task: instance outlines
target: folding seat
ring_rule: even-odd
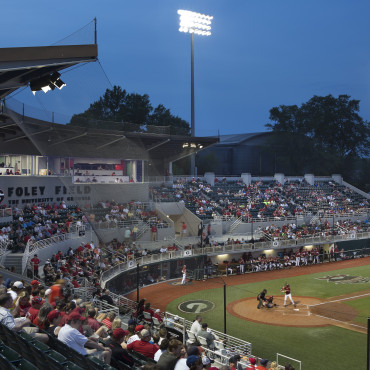
[[[5,358],[11,363],[14,364],[20,361],[21,357],[21,355],[10,347],[4,345],[4,346],[0,348],[0,354]]]
[[[7,358],[0,354],[0,367],[1,369],[5,369],[9,370],[16,369],[16,368]]]
[[[38,370],[38,368],[29,361],[24,358],[22,358],[19,363],[18,363],[16,368],[22,370]]]

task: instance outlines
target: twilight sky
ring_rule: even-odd
[[[361,117],[370,120],[370,43],[369,0],[111,0],[67,0],[60,2],[41,0],[1,0],[1,34],[0,47],[39,46],[88,43],[93,42],[93,24],[87,24],[96,16],[98,23],[98,56],[100,63],[89,64],[64,73],[61,78],[68,84],[62,91],[38,92],[35,98],[28,88],[13,97],[33,107],[28,109],[42,115],[45,110],[68,116],[84,111],[113,84],[122,86],[126,91],[149,95],[153,107],[162,104],[174,114],[190,122],[190,35],[179,32],[177,9],[191,10],[214,16],[211,37],[194,35],[195,69],[195,124],[197,136],[204,136],[265,131],[271,107],[283,104],[302,104],[314,95],[347,94],[361,101]]]

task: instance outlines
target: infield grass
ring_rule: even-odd
[[[259,324],[239,319],[227,313],[227,333],[245,340],[251,342],[253,346],[253,354],[275,361],[277,352],[302,361],[302,369],[344,369],[365,368],[366,362],[366,335],[346,329],[334,326],[314,328],[287,327]],[[344,274],[354,276],[370,277],[370,269],[368,265],[362,267],[338,270],[329,272],[291,277],[287,280],[281,279],[231,286],[227,286],[227,304],[245,297],[255,297],[263,288],[267,289],[269,295],[274,295],[277,300],[284,298],[279,289],[288,281],[292,289],[292,296],[305,296],[321,298],[335,297],[346,294],[351,294],[370,289],[370,283],[348,284],[329,282],[317,279],[322,277]],[[202,299],[209,300],[215,303],[215,308],[211,311],[202,314],[203,322],[207,322],[210,327],[220,331],[224,332],[223,289],[223,284],[220,279],[220,288],[187,294],[171,302],[167,307],[168,311],[192,321],[195,315],[179,311],[177,307],[183,301],[195,299]],[[370,316],[370,297],[344,302],[356,308],[359,313],[359,323],[365,317]],[[225,281],[227,285],[227,277]]]
[[[356,309],[358,314],[358,315],[355,319],[356,322],[367,325],[368,317],[370,317],[370,297],[363,297],[365,298],[360,298],[353,300],[342,302]]]

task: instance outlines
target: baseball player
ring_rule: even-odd
[[[289,284],[287,282],[281,289],[282,292],[285,292],[284,303],[284,307],[286,307],[286,302],[288,297],[295,308],[296,306],[296,305],[292,298],[291,293],[291,289]]]
[[[300,266],[300,258],[301,256],[299,248],[296,252],[295,256],[296,258],[296,262],[295,266]]]
[[[183,265],[182,272],[182,279],[181,283],[183,286],[186,282],[186,265]]]
[[[257,308],[258,309],[260,309],[262,306],[265,307],[267,299],[266,296],[267,291],[266,289],[262,289],[264,290],[257,296],[257,300],[259,301]]]
[[[245,262],[242,256],[239,260],[239,270],[240,274],[244,274],[244,268]]]

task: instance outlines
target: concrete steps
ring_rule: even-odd
[[[23,253],[10,253],[5,257],[4,262],[4,266],[10,268],[13,266],[15,267],[15,272],[19,274],[22,274],[22,261]]]

